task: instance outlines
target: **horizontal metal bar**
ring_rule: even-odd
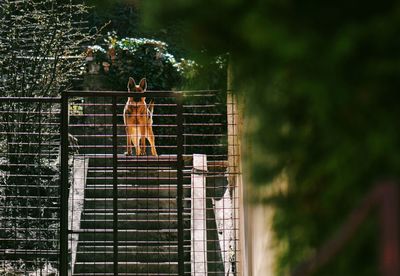
[[[61,98],[59,97],[17,97],[0,97],[0,102],[30,102],[37,103],[35,102],[46,103],[61,103]]]
[[[20,221],[18,220],[25,221],[33,220],[36,221],[56,221],[60,220],[58,218],[48,217],[42,217],[38,218],[30,217],[2,217],[2,220],[5,221]],[[1,209],[6,209],[4,208],[0,208]]]
[[[8,145],[30,145],[28,146],[38,145],[46,147],[52,147],[59,146],[60,143],[52,142],[20,142],[9,142]]]
[[[206,96],[211,94],[203,94],[206,93],[219,93],[223,90],[180,90],[176,91],[166,90],[147,90],[147,91],[143,93],[159,93],[159,95],[164,96],[167,94],[171,95],[172,97],[179,96],[180,94],[193,94],[191,95],[189,96],[196,96],[196,95],[192,95],[195,93],[200,93],[197,95],[201,96]],[[103,95],[104,94],[109,94],[109,96],[115,96],[115,93],[117,93],[116,96],[122,95],[123,96],[135,93],[136,92],[120,91],[90,91],[74,90],[71,90],[67,91],[68,96],[69,95],[76,95],[80,94],[84,96],[86,96],[85,92],[86,93],[91,93]],[[140,94],[142,93],[138,93],[136,94]],[[212,95],[216,95],[218,94],[214,94]]]
[[[60,112],[60,110],[56,109],[52,109],[53,106],[48,106],[50,107],[46,108],[42,106],[42,110],[39,111],[27,110],[16,109],[4,111],[0,111],[0,114],[8,114],[11,112],[14,114],[27,114],[31,115],[36,114],[45,115],[49,115],[42,118],[46,118],[51,115],[51,116],[58,115]],[[46,110],[51,110],[49,111],[43,111],[43,109]],[[51,117],[49,118],[53,118],[55,117]]]
[[[112,107],[113,105],[109,103],[88,103],[74,102],[76,101],[72,99],[71,101],[70,99],[70,104],[76,106],[81,106],[83,107],[88,106],[92,107],[93,106],[108,107]],[[176,107],[176,103],[154,103],[154,106],[157,107]],[[119,103],[121,104],[117,104],[117,106],[121,107],[125,106],[126,103]]]
[[[59,206],[52,207],[48,206],[35,206],[29,205],[31,206],[7,206],[7,209],[33,209],[38,210],[36,209],[43,210],[43,209],[50,210],[58,210],[60,209]]]
[[[11,240],[14,242],[18,241],[27,242],[35,241],[38,242],[57,242],[60,240],[58,239],[52,239],[48,238],[44,239],[36,238],[12,238]],[[10,238],[1,238],[0,236],[0,241],[10,241]]]
[[[118,91],[81,91],[71,90],[64,93],[68,97],[127,97],[132,97],[135,95],[139,95],[143,97],[175,97],[179,96],[180,92],[168,91],[148,91],[141,93],[136,92]]]
[[[45,231],[47,232],[49,231],[54,232],[58,232],[58,229],[53,229],[46,227],[46,228],[28,227],[0,227],[0,230],[13,231],[18,231],[25,230],[23,231],[41,232]],[[42,241],[45,241],[45,239],[42,239]],[[36,219],[39,221],[40,221],[40,219]]]
[[[112,116],[112,114],[99,113],[95,114],[86,113],[84,114],[70,114],[70,117],[98,117],[96,118],[102,117],[106,117],[111,118]],[[153,118],[156,117],[176,117],[176,114],[153,114]],[[118,118],[119,117],[123,116],[123,114],[117,114]],[[137,116],[139,117],[143,117],[143,116],[138,114]]]
[[[114,147],[111,144],[109,145],[79,145],[76,147],[81,148],[99,148],[108,149]],[[174,145],[158,145],[157,148],[165,148],[174,149],[178,146]],[[126,146],[121,145],[116,148],[120,149],[126,149]],[[70,146],[70,148],[73,148],[73,146]],[[119,138],[121,138],[120,136]]]
[[[111,127],[111,125],[109,124],[105,124],[100,123],[96,124],[71,124],[70,127],[100,127],[98,126],[107,127]],[[176,128],[177,126],[173,124],[153,124],[152,126],[157,128],[164,127],[172,128]],[[117,127],[120,128],[125,128],[125,125],[123,124],[118,124]],[[134,126],[140,127],[138,126],[146,126],[143,124],[138,124]]]
[[[49,185],[41,185],[43,186],[37,185],[21,185],[23,184],[14,185],[16,184],[8,185],[6,182],[4,186],[10,187],[27,188],[40,188],[53,189],[57,189],[61,188],[59,186]]]
[[[23,132],[0,132],[0,134],[11,135],[26,135],[33,136],[31,135],[38,136],[57,136],[60,134],[58,133],[39,133]]]

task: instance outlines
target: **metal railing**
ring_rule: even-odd
[[[60,138],[60,98],[0,98],[0,274],[8,272],[18,274],[36,273],[38,275],[54,272],[59,265],[60,203],[59,166]]]
[[[227,105],[225,91],[155,91],[145,92],[146,102],[154,100],[153,128],[158,156],[150,156],[150,146],[146,144],[146,156],[126,156],[126,136],[123,113],[126,100],[133,93],[110,91],[70,91],[63,93],[61,98],[0,98],[1,127],[0,132],[1,161],[0,168],[2,184],[0,188],[2,199],[0,203],[2,239],[0,250],[0,268],[7,272],[39,274],[44,270],[62,275],[204,275],[204,270],[210,275],[239,275],[238,267],[240,263],[238,243],[239,220],[237,184],[233,179],[242,172],[228,162],[231,154],[239,155],[239,151],[227,149],[235,147],[235,126],[228,125],[228,117],[233,115],[234,108]],[[28,235],[21,234],[27,230],[47,235],[31,241]],[[46,211],[35,218],[25,210],[31,208],[42,210],[46,207]],[[36,200],[37,208],[31,202],[25,206],[20,202],[27,197]],[[13,180],[23,175],[26,179],[22,185]],[[22,228],[10,222],[25,221]],[[193,189],[196,176],[201,186]],[[30,188],[29,192],[21,193],[21,188]],[[14,209],[19,210],[11,215],[4,215]],[[15,235],[5,236],[3,229]],[[194,247],[197,241],[202,247]],[[202,162],[194,164],[196,158]],[[46,190],[35,190],[43,186]]]

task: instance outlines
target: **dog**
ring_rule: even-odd
[[[152,127],[153,121],[154,101],[150,101],[149,105],[146,104],[146,98],[139,95],[135,95],[128,98],[127,102],[124,108],[123,115],[126,134],[126,155],[132,155],[132,143],[135,148],[135,152],[137,156],[142,155],[146,155],[146,138],[149,142],[151,147],[151,154],[157,157],[157,153],[155,145],[155,139]],[[141,79],[138,86],[132,77],[130,77],[127,86],[128,92],[133,92],[144,93],[147,88],[147,82],[145,78]]]

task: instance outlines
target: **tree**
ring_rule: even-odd
[[[203,1],[160,0],[141,2],[147,23],[155,27],[179,17],[186,32],[183,36],[195,49],[206,48],[212,53],[230,52],[235,71],[236,88],[246,99],[248,131],[252,146],[246,157],[252,165],[251,176],[255,184],[265,186],[283,171],[289,176],[288,192],[264,199],[276,207],[277,211],[274,225],[278,240],[287,245],[280,259],[281,272],[294,267],[300,260],[309,255],[330,236],[362,196],[368,191],[375,180],[387,177],[398,178],[400,171],[400,156],[396,153],[400,147],[400,134],[397,127],[400,110],[398,106],[399,62],[399,4],[395,1],[386,1],[378,4],[371,1],[338,1],[331,3],[320,1]],[[376,275],[376,222],[371,220],[340,256],[321,271],[319,275]]]

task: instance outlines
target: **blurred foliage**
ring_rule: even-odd
[[[207,48],[212,55],[230,52],[235,76],[235,89],[240,92],[245,100],[251,149],[245,152],[245,157],[252,165],[251,176],[254,184],[266,185],[284,169],[290,178],[288,192],[268,199],[276,206],[277,211],[274,225],[279,242],[287,242],[287,248],[280,257],[279,273],[287,272],[329,238],[375,181],[384,178],[397,178],[400,170],[400,133],[397,128],[400,115],[398,89],[399,85],[400,3],[396,1],[375,2],[371,1],[269,1],[253,1],[237,0],[211,1],[156,0],[141,2],[146,24],[157,28],[178,18],[183,27],[182,37],[196,50]],[[340,255],[317,275],[359,275],[364,272],[376,273],[376,227],[365,227]]]

